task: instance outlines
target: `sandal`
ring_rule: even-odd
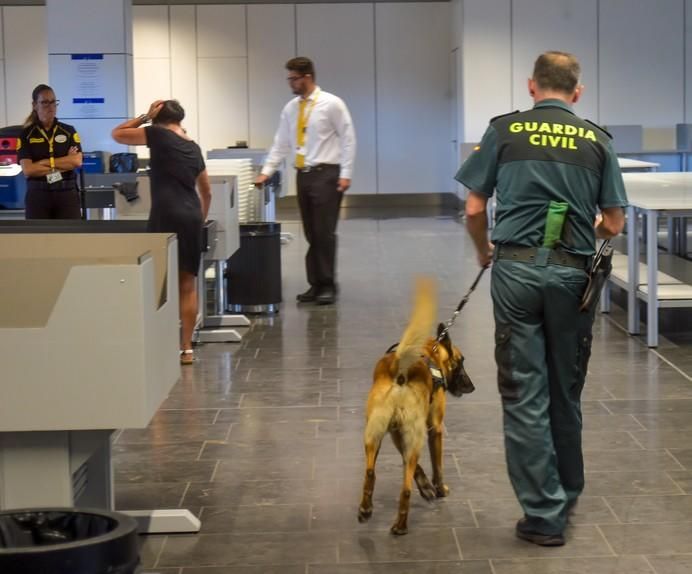
[[[191,348],[187,350],[180,350],[180,361],[181,365],[188,365],[193,364],[195,360],[194,352]]]

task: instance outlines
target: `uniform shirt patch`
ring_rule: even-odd
[[[58,134],[55,138],[55,142],[58,143],[65,143],[67,140],[67,136],[63,134]]]
[[[81,140],[78,133],[76,131],[73,135],[73,141],[76,143],[80,143],[81,141]]]
[[[42,137],[40,138],[30,138],[29,141],[30,145],[32,143],[44,143],[45,141],[46,140]]]

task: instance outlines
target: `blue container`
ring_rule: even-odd
[[[20,166],[14,164],[7,166],[0,166],[0,209],[24,209],[25,205],[26,185],[26,179],[21,170]]]
[[[85,173],[105,173],[105,168],[104,153],[100,151],[96,151],[94,152],[83,152],[83,161],[82,166]]]

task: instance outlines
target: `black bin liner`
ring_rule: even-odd
[[[136,521],[127,515],[103,510],[65,508],[25,509],[0,511],[0,574],[135,574],[139,563],[139,547]]]
[[[282,301],[281,277],[281,224],[276,222],[250,222],[240,224],[240,247],[228,260],[226,275],[227,281],[227,300],[230,305],[252,306],[275,305]]]

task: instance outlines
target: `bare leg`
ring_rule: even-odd
[[[179,294],[180,316],[182,324],[181,339],[181,350],[192,350],[192,336],[196,320],[198,308],[196,285],[196,278],[193,274],[181,271],[179,274]]]

